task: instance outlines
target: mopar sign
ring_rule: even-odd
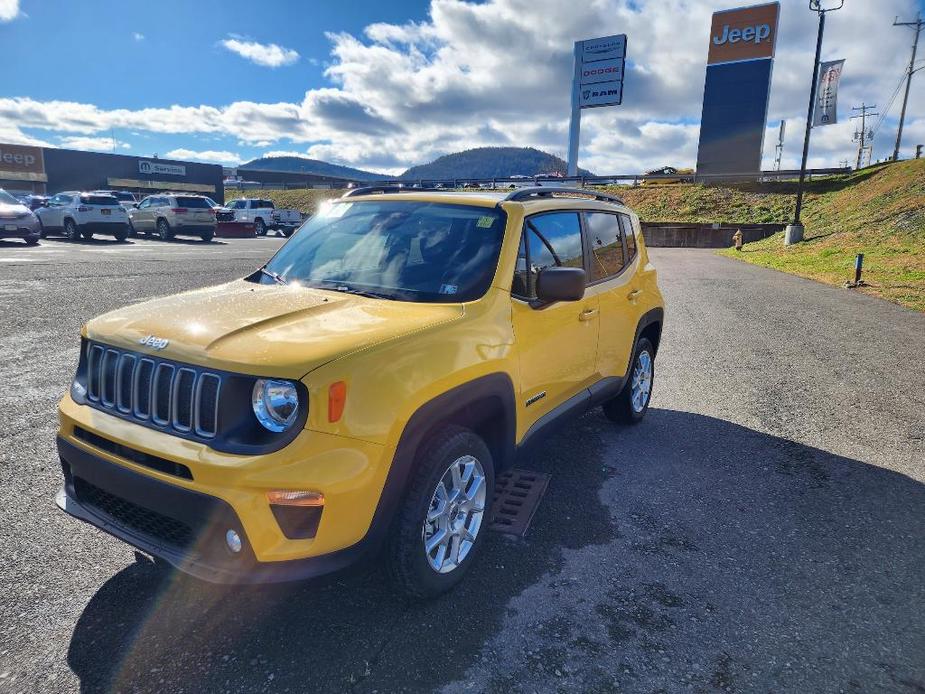
[[[138,165],[140,174],[162,174],[180,176],[186,176],[186,167],[182,165],[166,164],[155,161],[143,160],[139,160]]]

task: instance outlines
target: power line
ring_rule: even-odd
[[[912,53],[906,75],[905,95],[903,100],[893,157],[894,162],[898,160],[903,130],[905,116],[912,76],[916,70],[915,66],[917,49],[918,42],[920,33],[925,25],[925,21],[921,17],[921,13],[917,12],[915,20],[910,22],[898,22],[898,16],[894,21],[894,26],[904,26],[914,28],[915,34],[912,49]]]
[[[852,107],[852,111],[860,111],[860,114],[851,116],[850,119],[860,119],[861,123],[860,127],[860,131],[855,130],[854,140],[858,142],[858,149],[855,169],[861,169],[864,153],[872,153],[872,147],[868,144],[873,135],[872,131],[868,131],[866,127],[866,122],[867,118],[878,115],[878,113],[867,113],[877,108],[877,105],[869,106],[862,102],[861,107]]]

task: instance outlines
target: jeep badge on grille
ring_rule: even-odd
[[[165,338],[160,338],[153,335],[148,335],[139,339],[139,344],[159,350],[164,349],[169,344],[169,340]]]

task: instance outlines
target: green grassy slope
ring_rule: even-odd
[[[727,256],[837,285],[852,277],[855,253],[865,252],[865,291],[925,312],[925,159],[873,167],[853,174],[809,182],[804,202],[805,243],[784,248],[781,234],[745,246],[744,252],[722,251]],[[705,186],[684,184],[614,188],[645,221],[749,223],[788,223],[793,215],[795,182],[725,186]],[[285,191],[262,191],[258,194],[272,198],[277,205],[293,207],[311,214],[321,201],[342,195],[342,190],[289,190]]]
[[[839,286],[852,276],[856,253],[864,253],[864,279],[869,285],[864,291],[925,312],[925,159],[867,169],[837,181],[818,182],[805,202],[803,221],[806,226],[806,240],[802,243],[785,248],[781,234],[745,246],[742,253],[732,250],[722,251],[725,255]]]

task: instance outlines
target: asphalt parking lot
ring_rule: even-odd
[[[653,250],[669,312],[648,419],[634,429],[615,428],[595,411],[548,441],[529,464],[553,477],[527,538],[494,535],[461,588],[431,604],[408,604],[393,594],[376,566],[309,584],[224,590],[163,573],[125,545],[60,513],[52,502],[60,480],[54,448],[55,404],[75,369],[80,324],[101,312],[142,299],[239,277],[262,263],[283,239],[164,243],[155,241],[71,243],[49,239],[36,248],[0,242],[0,422],[0,691],[449,691],[790,691],[925,692],[925,317],[882,301],[692,250]]]

